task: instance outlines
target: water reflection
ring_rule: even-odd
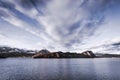
[[[94,63],[96,74],[101,76],[97,76],[97,79],[106,80],[120,80],[120,72],[119,71],[120,63],[119,59],[115,58],[111,59],[102,58],[94,60]]]
[[[120,74],[119,70],[120,64],[120,60],[118,59],[32,59],[14,58],[10,59],[10,58],[8,59],[0,59],[0,80],[119,80],[120,78]]]

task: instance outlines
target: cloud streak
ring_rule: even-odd
[[[19,1],[13,0],[0,0],[0,18],[5,21],[30,33],[40,38],[40,42],[36,44],[40,46],[43,48],[45,48],[59,50],[74,49],[76,44],[82,44],[86,38],[87,39],[95,34],[94,33],[99,26],[100,26],[104,23],[107,13],[106,15],[106,10],[110,9],[112,6],[119,5],[116,3],[120,2],[119,0],[97,0],[99,1],[93,0],[74,0],[76,1],[70,0],[64,0],[64,2],[61,0],[17,0]]]
[[[90,49],[96,52],[97,53],[103,53],[116,54],[114,53],[119,54],[120,52],[120,38],[115,38],[117,39],[113,39],[105,41],[101,44],[99,44],[96,46],[91,47]]]

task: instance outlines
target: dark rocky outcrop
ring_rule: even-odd
[[[5,57],[0,55],[0,58],[7,58]]]
[[[87,56],[87,57],[94,58],[95,56],[95,54],[91,51],[87,51],[80,53]]]
[[[31,57],[36,54],[26,53],[17,53],[13,52],[11,53],[0,53],[0,56],[3,57],[7,58],[12,57]]]
[[[92,51],[88,51],[81,53],[76,53],[64,52],[58,51],[60,52],[53,52],[46,54],[39,53],[31,57],[36,58],[94,58],[95,56]]]

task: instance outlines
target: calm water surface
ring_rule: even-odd
[[[118,58],[104,58],[86,59],[38,59],[20,58],[10,58],[6,59],[0,59],[0,80],[120,80],[120,59]]]

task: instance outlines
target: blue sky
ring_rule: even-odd
[[[3,46],[8,46],[20,48],[31,49],[47,49],[53,51],[60,51],[58,50],[67,51],[73,51],[80,52],[86,50],[93,50],[94,52],[115,53],[119,53],[120,51],[120,22],[120,0],[16,0],[0,0],[0,45]],[[113,44],[117,44],[118,45],[113,45]]]

